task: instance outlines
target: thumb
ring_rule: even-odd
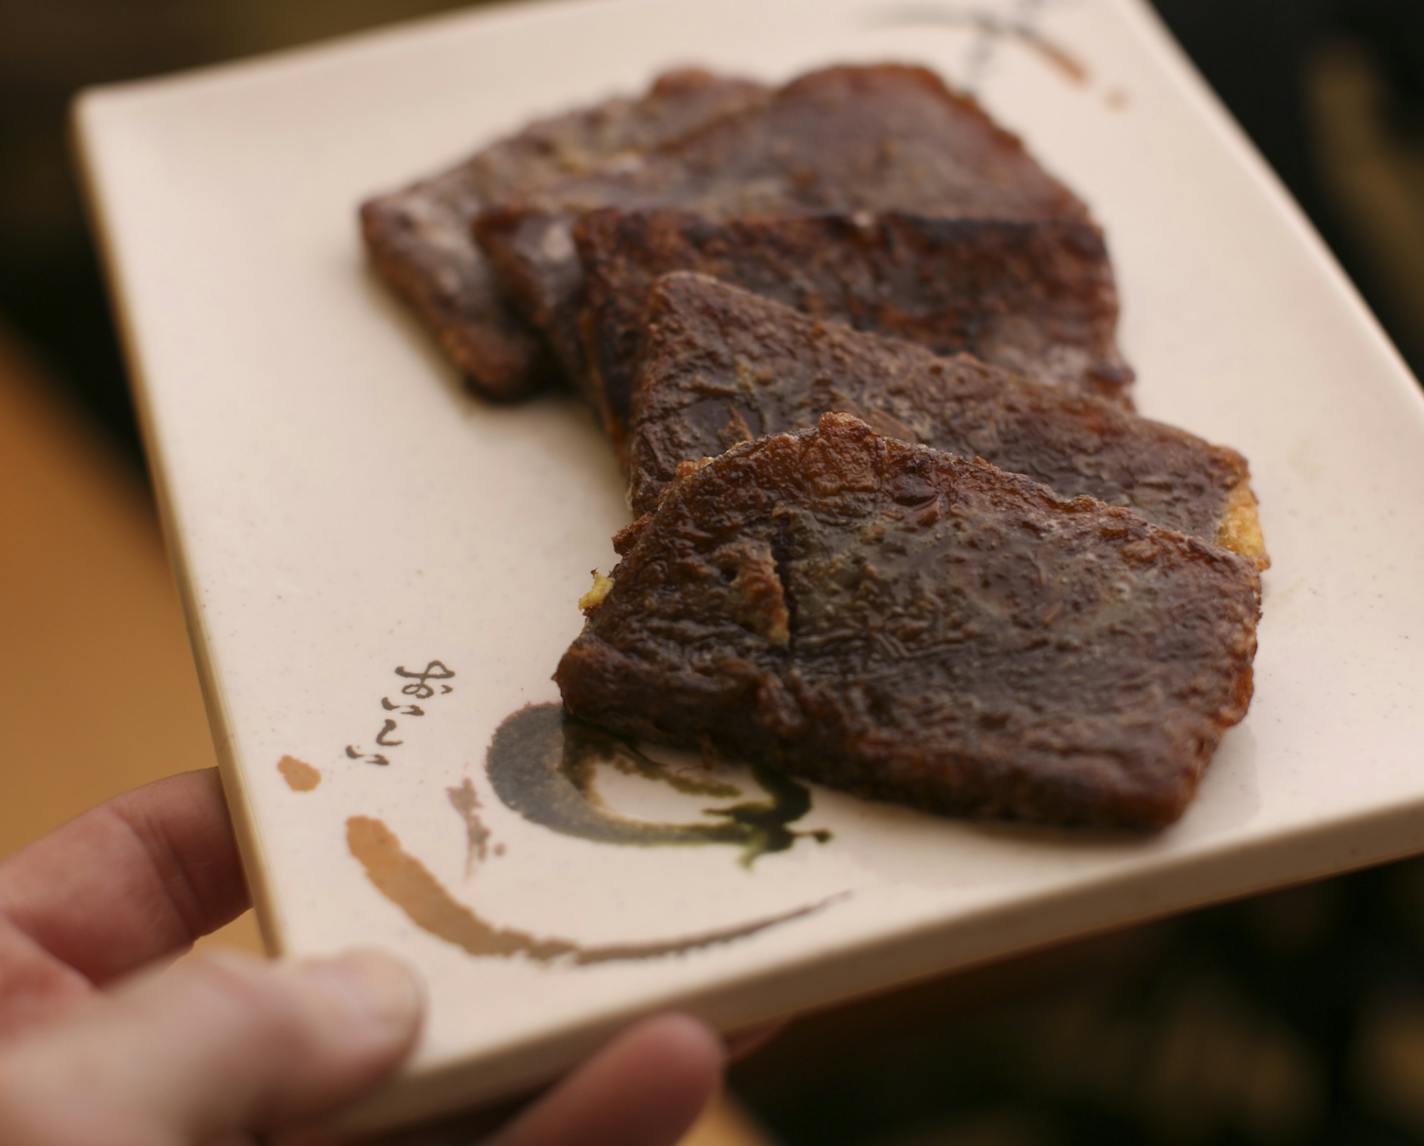
[[[352,1100],[392,1070],[411,1048],[420,1022],[421,994],[410,972],[399,962],[377,953],[358,953],[307,964],[279,965],[230,952],[191,959],[163,972],[143,974],[64,1020],[10,1045],[0,1057],[0,1139],[69,1146],[89,1142],[198,1143],[239,1128],[269,1129],[301,1121]]]

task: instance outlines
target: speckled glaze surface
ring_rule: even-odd
[[[78,105],[78,134],[201,671],[263,925],[273,951],[306,956],[358,944],[391,946],[417,964],[430,986],[432,1018],[413,1064],[356,1116],[378,1126],[498,1095],[553,1075],[634,1014],[675,1002],[728,1029],[1072,935],[1405,854],[1423,847],[1424,533],[1416,525],[1424,474],[1424,407],[1416,386],[1324,249],[1142,4],[1129,0],[1017,4],[604,0],[495,8],[206,72],[91,92]],[[1108,232],[1125,308],[1120,334],[1142,412],[1239,449],[1250,459],[1270,555],[1252,711],[1225,739],[1196,803],[1173,829],[1146,838],[955,822],[560,729],[550,673],[582,622],[576,603],[629,514],[611,452],[584,408],[562,394],[497,409],[466,396],[452,371],[365,266],[354,214],[362,197],[441,166],[528,117],[643,85],[660,68],[692,60],[774,81],[830,60],[921,61],[966,85],[1087,201]]]

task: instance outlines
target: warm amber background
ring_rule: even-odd
[[[42,377],[0,329],[0,573],[0,630],[5,634],[0,679],[8,773],[4,800],[0,800],[0,857],[111,795],[176,771],[213,766],[213,750],[173,586],[146,489],[134,473]],[[257,932],[249,915],[222,930],[221,941],[258,950]]]

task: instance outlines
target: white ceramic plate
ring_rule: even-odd
[[[359,944],[392,946],[420,965],[433,996],[431,1021],[414,1064],[359,1115],[370,1127],[501,1094],[552,1075],[636,1013],[675,1002],[729,1028],[1070,936],[1424,848],[1424,529],[1424,405],[1411,378],[1314,234],[1145,8],[1131,0],[977,5],[972,11],[1010,17],[1030,9],[1042,41],[992,35],[963,4],[822,0],[607,1],[534,5],[463,15],[207,72],[88,93],[78,108],[79,135],[213,721],[264,929],[273,950],[304,956]],[[819,790],[797,827],[830,831],[743,867],[736,843],[651,848],[577,838],[527,820],[498,798],[485,767],[492,733],[516,708],[558,699],[549,674],[582,621],[575,603],[627,515],[613,459],[586,412],[566,397],[495,409],[472,399],[365,267],[353,216],[361,197],[432,169],[535,114],[640,85],[663,66],[695,60],[776,80],[830,60],[921,60],[966,83],[1089,201],[1109,232],[1125,304],[1121,343],[1138,370],[1140,409],[1241,449],[1251,459],[1271,553],[1254,702],[1246,722],[1227,736],[1196,804],[1174,830],[1142,840],[981,825],[925,817]],[[701,809],[734,802],[603,769],[603,802],[641,820],[718,822]],[[811,908],[753,934],[688,948],[688,939]],[[416,679],[435,660],[454,675]]]

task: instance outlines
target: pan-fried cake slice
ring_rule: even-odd
[[[1190,800],[1225,729],[1243,718],[1251,695],[1260,578],[1251,562],[1219,547],[1150,524],[1138,514],[1086,498],[1063,500],[1032,480],[949,454],[883,437],[849,415],[827,414],[814,432],[773,436],[737,447],[674,481],[657,508],[616,538],[622,559],[602,591],[588,596],[586,628],[563,657],[556,675],[567,708],[578,717],[627,735],[712,747],[731,756],[774,764],[832,786],[939,811],[1067,823],[1156,827],[1176,819]]]
[[[762,98],[766,91],[757,84],[692,69],[663,74],[640,99],[617,98],[528,125],[445,171],[403,189],[367,200],[360,209],[361,228],[374,265],[392,288],[407,301],[476,390],[495,398],[516,398],[537,386],[549,373],[542,342],[501,296],[489,267],[469,231],[481,207],[530,192],[607,161],[631,162],[640,152]]]
[[[1071,191],[1041,168],[1016,136],[998,126],[972,98],[947,88],[939,77],[923,68],[885,64],[831,67],[796,78],[765,100],[649,152],[638,162],[615,161],[490,208],[480,215],[476,231],[506,288],[537,326],[549,332],[570,376],[581,372],[577,346],[553,320],[577,289],[580,275],[569,230],[580,213],[598,207],[678,206],[712,217],[807,211],[897,210],[968,218],[1087,219],[1087,208]]]
[[[636,513],[648,512],[681,466],[768,434],[813,428],[822,412],[854,413],[881,433],[970,457],[980,456],[1001,469],[1028,475],[1063,496],[1085,495],[1135,509],[1152,522],[1223,545],[1267,565],[1245,458],[1174,427],[1136,416],[1100,399],[1045,386],[967,355],[944,358],[901,340],[880,337],[821,320],[705,276],[679,272],[658,279],[649,297],[628,445],[631,502]]]
[[[587,214],[575,231],[586,282],[579,321],[588,360],[587,389],[617,445],[626,429],[649,289],[659,276],[677,270],[701,271],[818,317],[910,341],[942,354],[965,352],[1048,383],[1125,404],[1130,371],[1116,349],[1117,295],[1102,233],[1090,223],[941,219],[901,214],[800,216],[709,221],[684,212],[664,210],[625,212],[609,209]]]

